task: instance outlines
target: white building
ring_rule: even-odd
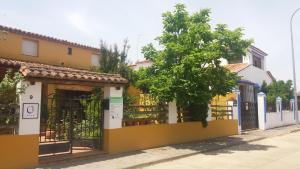
[[[261,50],[256,47],[252,46],[250,46],[246,55],[247,56],[240,57],[239,59],[232,61],[228,61],[224,59],[222,61],[222,65],[223,65],[231,71],[236,73],[240,76],[242,80],[249,81],[256,84],[256,85],[261,86],[264,80],[267,84],[269,84],[276,79],[272,76],[271,72],[266,70],[266,58],[267,54]]]
[[[239,58],[233,61],[228,61],[224,59],[220,60],[223,62],[221,64],[231,71],[237,73],[241,78],[241,82],[250,82],[258,86],[261,86],[264,80],[267,84],[269,84],[276,79],[272,76],[271,72],[266,70],[266,58],[267,54],[261,50],[254,46],[250,46],[246,55]],[[137,61],[135,64],[131,65],[134,70],[138,70],[142,67],[147,67],[152,65],[151,61],[145,60],[141,61]]]

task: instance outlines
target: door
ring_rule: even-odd
[[[257,92],[254,86],[253,85],[245,84],[244,84],[239,87],[241,94],[241,126],[242,130],[246,130],[259,128],[258,127],[258,118],[257,101],[256,96],[255,98]]]
[[[259,128],[258,127],[258,118],[257,107],[257,103],[255,102],[241,102],[241,126],[242,130],[246,130]]]

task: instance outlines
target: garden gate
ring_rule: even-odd
[[[257,102],[257,98],[258,88],[252,85],[246,84],[244,84],[240,86],[239,87],[241,94],[241,128],[242,130],[257,129],[258,127],[258,117]]]
[[[101,100],[95,96],[88,94],[80,95],[76,95],[68,94],[68,92],[64,92],[63,95],[57,93],[52,95],[48,97],[47,103],[42,106],[41,114],[40,133],[39,142],[40,140],[40,145],[39,154],[46,154],[64,152],[68,152],[72,153],[74,147],[87,147],[97,149],[102,149],[103,125],[103,112],[101,108]]]
[[[258,115],[257,106],[257,102],[241,102],[241,124],[242,130],[255,129],[259,128],[258,127]]]

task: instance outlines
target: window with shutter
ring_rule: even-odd
[[[91,66],[100,66],[100,62],[98,61],[100,61],[99,56],[100,55],[92,55],[91,58]]]
[[[22,54],[29,56],[38,56],[38,41],[23,39],[22,42]]]

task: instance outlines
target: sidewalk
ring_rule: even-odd
[[[219,138],[183,144],[173,145],[145,150],[137,151],[129,153],[124,153],[117,155],[105,155],[89,157],[88,159],[77,159],[59,162],[42,168],[104,168],[108,169],[123,168],[142,168],[151,165],[159,163],[178,159],[191,156],[197,154],[210,152],[216,150],[225,148],[237,145],[246,144],[255,141],[271,137],[279,136],[287,134],[292,132],[296,132],[300,131],[300,125],[294,125],[290,126],[282,127],[263,131],[257,130],[245,132],[240,135]]]

